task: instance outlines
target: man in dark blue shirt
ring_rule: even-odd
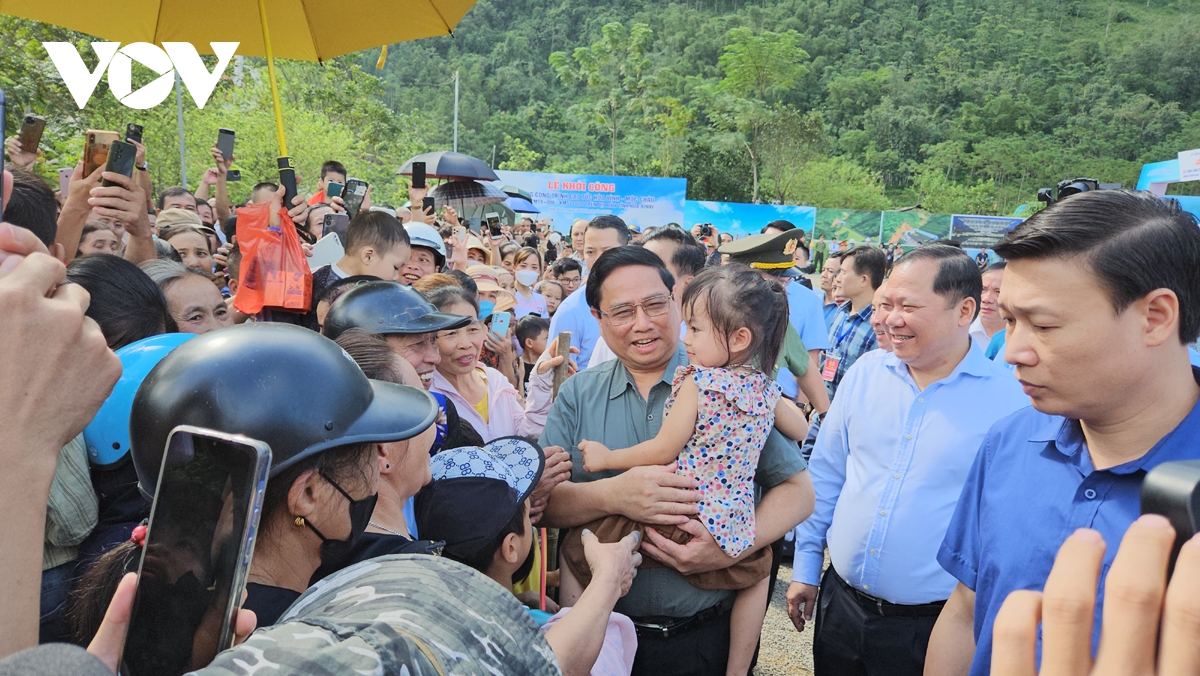
[[[1081,193],[1060,201],[1013,229],[994,249],[1008,264],[998,306],[1008,324],[1005,356],[1033,405],[999,421],[988,433],[974,463],[937,560],[960,581],[934,627],[927,655],[926,674],[989,674],[994,618],[1004,600],[1014,589],[1042,590],[1060,545],[1078,528],[1096,529],[1108,543],[1117,543],[1138,515],[1140,486],[1146,471],[1165,461],[1200,458],[1195,440],[1200,434],[1200,370],[1190,367],[1187,347],[1200,332],[1200,227],[1176,202],[1137,192],[1112,190]],[[1099,634],[1102,597],[1095,603],[1095,634]],[[1102,570],[1106,572],[1118,548],[1109,546]]]

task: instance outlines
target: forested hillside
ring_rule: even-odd
[[[612,120],[616,117],[615,172],[689,177],[692,198],[751,200],[757,163],[760,200],[864,208],[915,204],[940,212],[1008,213],[1033,198],[1036,188],[1076,174],[1133,185],[1142,162],[1171,158],[1180,149],[1200,146],[1200,4],[1192,0],[941,0],[791,0],[745,4],[719,0],[669,3],[639,0],[593,3],[574,0],[480,0],[453,36],[395,47],[384,71],[388,102],[401,110],[418,107],[450,138],[453,70],[461,69],[460,148],[515,168],[607,172],[614,170]],[[575,50],[595,48],[580,65]]]
[[[1179,149],[1200,147],[1200,0],[785,0],[743,4],[735,0],[654,1],[479,0],[451,36],[393,45],[383,70],[376,70],[377,49],[319,64],[281,63],[289,140],[303,173],[311,177],[322,159],[337,157],[377,185],[377,194],[402,199],[404,184],[393,172],[412,153],[451,146],[454,71],[461,73],[460,149],[508,169],[688,177],[691,199],[778,201],[830,207],[879,209],[919,204],[934,212],[1008,213],[1033,200],[1037,188],[1068,177],[1085,176],[1132,186],[1142,163],[1173,157]],[[44,172],[75,161],[81,128],[120,128],[135,118],[146,124],[156,182],[161,186],[180,181],[173,101],[147,112],[122,109],[102,84],[87,111],[76,110],[38,41],[67,38],[85,47],[86,36],[4,16],[0,23],[0,83],[10,95],[9,134],[23,109],[49,116]],[[185,105],[189,179],[198,180],[217,126],[237,128],[239,165],[254,180],[270,177],[274,161],[272,119],[261,59],[248,59],[240,79],[231,70],[204,110]]]

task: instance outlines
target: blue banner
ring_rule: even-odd
[[[513,186],[527,192],[540,212],[535,218],[551,220],[554,229],[561,233],[569,233],[573,221],[577,219],[589,220],[597,215],[612,214],[621,218],[630,226],[639,230],[649,227],[659,227],[673,222],[683,226],[687,179],[613,176],[505,171],[496,171],[499,178],[498,187]]]
[[[1018,217],[986,216],[967,215],[952,215],[951,220],[949,237],[966,247],[975,248],[991,248],[1006,233],[1026,219]]]
[[[685,205],[685,217],[687,229],[699,223],[711,223],[720,233],[730,233],[737,237],[760,233],[763,227],[773,220],[784,220],[809,233],[813,231],[816,219],[816,207],[807,206],[756,204],[700,201],[688,200]]]

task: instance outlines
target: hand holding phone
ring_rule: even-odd
[[[485,221],[488,227],[491,239],[498,239],[502,238],[501,222],[499,214],[495,212],[491,212],[486,214],[485,215]]]
[[[143,134],[144,130],[143,126],[135,123],[127,123],[125,138],[128,141],[135,141],[139,143],[143,143]]]
[[[172,432],[161,466],[139,564],[137,587],[119,672],[126,676],[178,676],[207,665],[219,651],[231,648],[259,524],[262,502],[270,465],[271,450],[265,443],[244,437],[182,425]]]
[[[46,123],[45,119],[39,116],[29,114],[24,116],[23,124],[18,135],[18,140],[20,141],[22,152],[26,153],[30,153],[36,156]]]
[[[422,200],[422,212],[425,214],[433,214],[436,207],[435,202],[435,198],[429,196],[425,196]]]
[[[119,134],[113,131],[87,130],[85,134],[84,165],[83,176],[90,176],[97,169],[106,165],[110,145],[115,141],[119,141]]]
[[[345,189],[342,196],[347,214],[351,220],[358,214],[364,203],[369,185],[366,181],[354,178],[352,178],[347,181]]]
[[[222,154],[225,161],[230,161],[234,156],[234,149],[236,134],[233,130],[225,128],[218,128],[218,138],[216,142],[216,147]]]
[[[137,150],[135,146],[124,141],[114,140],[110,145],[106,161],[105,171],[120,174],[128,177],[132,177]],[[104,178],[101,183],[105,188],[116,184]]]
[[[500,312],[492,314],[491,331],[497,336],[502,339],[507,337],[508,332],[512,317],[512,313],[508,312]]]
[[[422,189],[426,188],[426,162],[412,162],[412,178],[411,187]]]
[[[339,182],[331,181],[326,184],[325,194],[327,199],[330,199],[334,197],[340,197],[343,193],[345,185]]]

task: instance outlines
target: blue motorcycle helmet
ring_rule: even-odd
[[[92,464],[101,467],[110,467],[124,460],[130,451],[130,417],[134,399],[139,387],[153,368],[175,348],[196,336],[189,333],[169,333],[149,337],[130,344],[117,350],[116,354],[121,360],[123,371],[112,392],[84,431],[84,439],[89,459]]]

